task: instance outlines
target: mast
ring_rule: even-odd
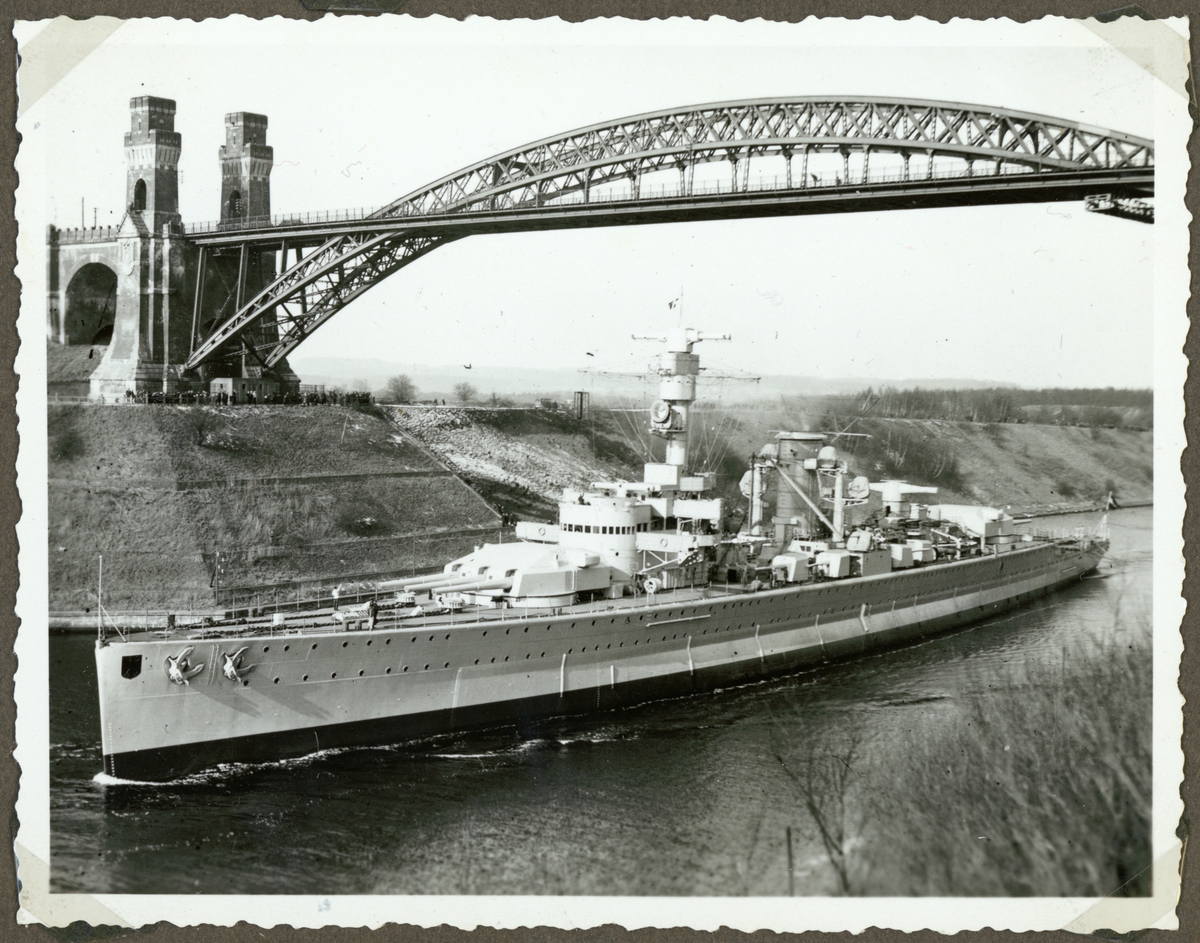
[[[678,466],[681,472],[687,471],[688,462],[688,423],[691,407],[695,400],[696,378],[700,371],[699,356],[691,351],[695,344],[704,341],[726,341],[731,339],[730,335],[705,334],[694,329],[681,327],[672,329],[665,335],[633,335],[633,340],[652,340],[665,344],[666,350],[651,360],[650,369],[661,377],[658,401],[652,405],[650,415],[650,430],[652,434],[664,439],[666,443],[664,464]]]

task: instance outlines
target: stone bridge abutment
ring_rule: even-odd
[[[182,388],[205,389],[213,378],[240,374],[285,390],[299,383],[285,363],[266,371],[258,363],[225,363],[185,373],[183,367],[197,341],[238,308],[238,284],[243,294],[257,292],[276,277],[274,255],[232,251],[221,254],[201,250],[187,237],[179,211],[178,167],[183,141],[174,128],[175,102],[146,95],[130,100],[131,126],[124,139],[127,167],[126,209],[118,226],[77,229],[47,228],[47,333],[50,346],[105,345],[105,353],[88,381],[91,398],[121,399],[127,391],[172,392]],[[221,218],[235,224],[248,215],[270,211],[269,178],[274,153],[266,143],[267,117],[240,112],[225,115],[226,142],[218,149],[222,172]],[[203,279],[198,303],[196,287],[198,273]]]

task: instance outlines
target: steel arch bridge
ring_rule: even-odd
[[[956,103],[890,98],[793,98],[716,103],[639,115],[541,140],[466,167],[367,215],[293,217],[189,227],[189,237],[208,253],[240,249],[244,266],[247,251],[281,251],[283,271],[271,284],[245,302],[239,285],[237,310],[194,348],[185,368],[247,354],[268,370],[349,303],[388,276],[442,245],[473,234],[763,216],[1082,199],[1129,200],[1154,194],[1154,146],[1151,140],[1035,114]],[[763,179],[762,166],[773,163],[777,174]],[[709,164],[727,164],[715,181]],[[697,181],[698,168],[711,179]],[[752,161],[761,173],[752,179]]]

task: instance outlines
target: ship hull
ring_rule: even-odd
[[[159,781],[175,779],[217,764],[280,760],[331,748],[391,744],[454,731],[505,726],[530,727],[553,717],[602,711],[786,674],[909,643],[975,622],[1071,583],[1095,568],[1105,548],[1101,542],[1072,546],[1048,545],[876,577],[696,600],[456,625],[430,624],[403,629],[195,641],[194,659],[205,668],[185,685],[171,684],[164,671],[165,659],[183,648],[181,639],[114,642],[96,647],[105,773],[124,780]],[[244,645],[252,668],[238,684],[215,670],[223,653]],[[121,668],[139,657],[144,670],[131,679]]]

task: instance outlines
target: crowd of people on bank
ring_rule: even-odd
[[[164,393],[160,391],[135,391],[126,390],[124,402],[136,404],[224,405],[294,405],[305,406],[328,405],[372,405],[375,401],[373,393],[361,391],[339,391],[266,392],[260,397],[252,390],[240,395],[224,391],[181,391]]]

